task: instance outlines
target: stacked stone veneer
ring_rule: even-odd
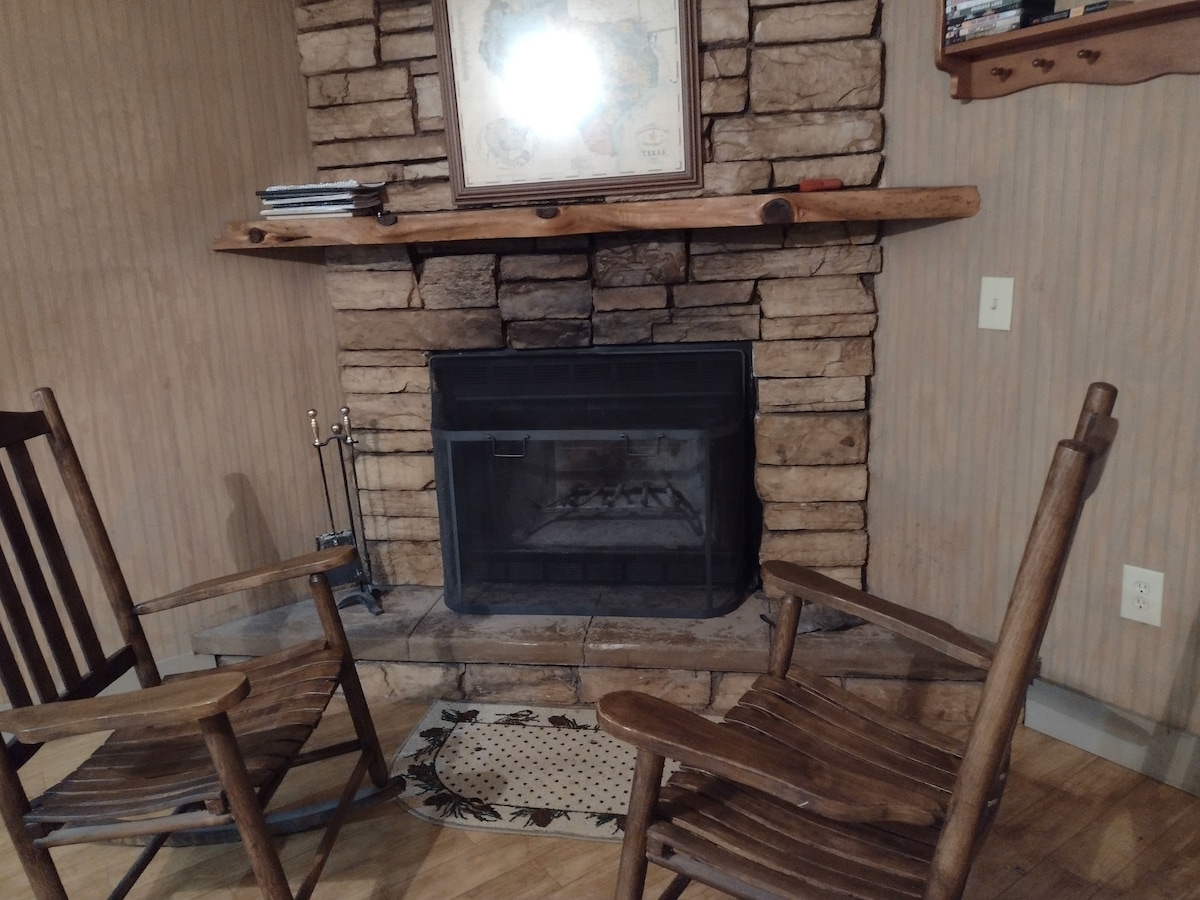
[[[342,385],[358,429],[360,497],[377,582],[439,586],[442,575],[430,429],[428,354],[440,350],[567,347],[712,341],[751,341],[758,389],[756,485],[764,505],[763,557],[786,556],[859,584],[866,559],[867,402],[876,318],[872,276],[882,267],[876,226],[853,224],[662,231],[530,240],[495,240],[330,250],[327,255],[327,290],[336,311]],[[701,33],[704,188],[690,195],[729,195],[792,187],[804,178],[839,178],[847,185],[873,185],[882,166],[881,44],[877,37],[878,0],[785,3],[772,0],[702,0]],[[313,154],[321,179],[386,180],[390,208],[401,212],[452,208],[431,6],[426,2],[329,0],[296,8],[301,69],[307,80]]]

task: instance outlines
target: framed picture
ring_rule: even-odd
[[[701,184],[697,0],[433,0],[454,203],[462,205],[499,201],[538,200],[692,188]]]

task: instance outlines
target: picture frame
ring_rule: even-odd
[[[702,182],[700,135],[697,0],[432,0],[453,202],[456,206],[696,189]]]

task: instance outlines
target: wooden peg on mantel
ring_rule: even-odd
[[[944,187],[872,188],[659,200],[477,209],[415,213],[389,213],[386,221],[381,217],[320,218],[230,223],[212,245],[214,250],[248,250],[516,238],[529,238],[630,231],[671,230],[849,221],[950,219],[975,216],[981,203],[975,186]]]

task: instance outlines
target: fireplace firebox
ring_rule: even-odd
[[[664,347],[446,353],[432,357],[433,435],[447,606],[463,613],[544,613],[708,618],[732,610],[744,599],[757,547],[759,513],[751,476],[752,393],[748,345],[708,344]]]

